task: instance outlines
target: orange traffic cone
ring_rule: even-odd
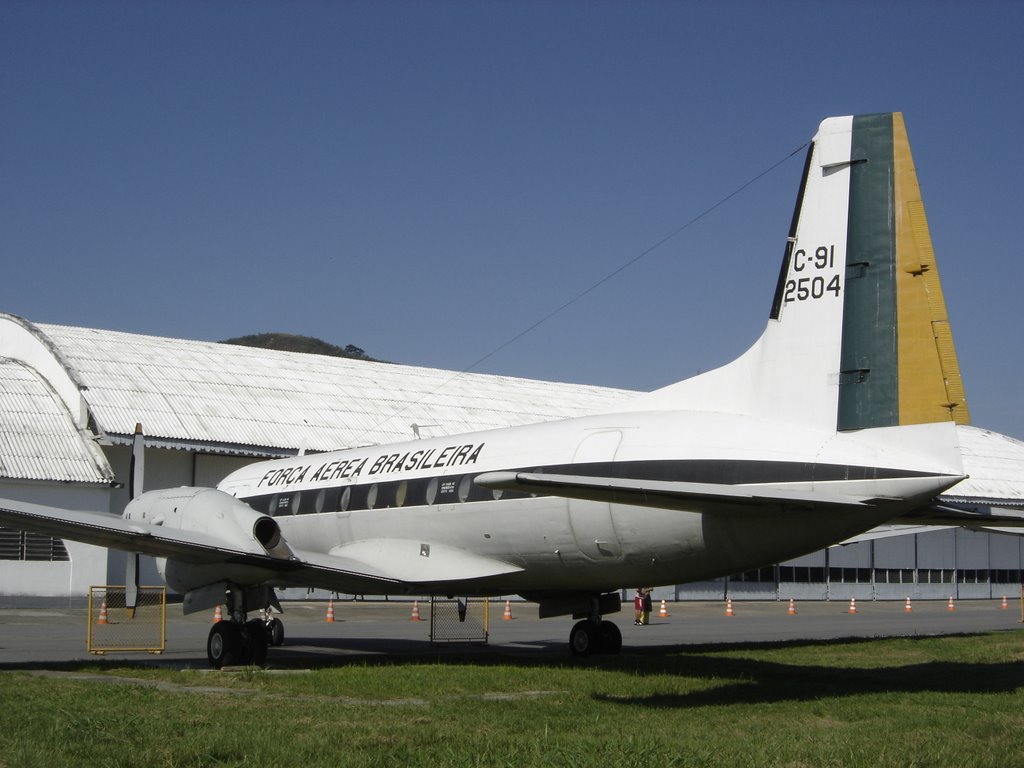
[[[953,597],[950,594],[948,601],[947,610],[951,612],[956,610],[956,609]]]
[[[213,617],[213,623],[219,622],[223,620],[223,614],[221,605],[217,605]]]
[[[418,602],[418,600],[414,600],[414,602],[411,615],[410,620],[415,621],[419,621],[421,620]]]
[[[793,598],[789,598],[787,613],[789,615],[796,615],[797,611],[795,606],[795,602]]]
[[[512,620],[512,615],[510,601],[506,599],[503,615],[503,620]]]
[[[912,612],[912,608],[911,597],[907,596],[905,601],[904,612],[908,613]]]
[[[661,601],[659,613],[659,618],[668,618],[669,616],[665,599],[662,599]]]
[[[333,598],[330,597],[327,609],[325,620],[325,622],[330,623],[335,622],[334,610],[333,605]]]
[[[856,606],[856,601],[855,597],[851,597],[850,604],[847,612],[850,614],[854,614],[858,613]]]
[[[101,604],[98,618],[96,623],[99,625],[104,625],[108,624],[107,606],[105,600],[101,602]]]
[[[1002,599],[1000,607],[1000,609],[1005,610],[1009,609],[1008,608],[1008,603],[1006,595],[1002,595]]]
[[[729,617],[733,617],[734,615],[733,603],[732,602],[731,597],[728,597],[726,605],[725,616]]]

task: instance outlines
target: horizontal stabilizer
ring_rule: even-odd
[[[1024,534],[1024,509],[998,508],[960,508],[943,504],[937,504],[905,514],[892,522],[902,524],[938,526],[959,526],[971,528],[1018,528]]]
[[[513,490],[604,502],[703,512],[726,512],[730,507],[760,505],[768,509],[771,505],[809,507],[825,506],[856,507],[881,504],[902,499],[850,495],[822,490],[782,489],[753,485],[738,485],[646,480],[517,472],[489,472],[476,477],[475,482],[484,487],[499,490]]]

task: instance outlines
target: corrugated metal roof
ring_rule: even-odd
[[[98,426],[110,436],[129,436],[140,421],[148,438],[167,444],[204,444],[209,448],[247,452],[254,448],[290,451],[302,449],[317,451],[411,439],[416,428],[424,437],[537,422],[599,412],[636,393],[623,390],[480,374],[458,374],[450,371],[64,326],[41,325],[37,328],[51,340],[84,388],[82,393]]]
[[[48,384],[37,372],[21,363],[7,358],[0,358],[0,476],[22,480],[42,480],[89,483],[110,483],[113,479],[111,470],[102,453],[89,436],[79,431],[63,403]]]
[[[1019,504],[1024,500],[1024,442],[1002,434],[970,426],[958,425],[957,430],[960,442],[964,471],[969,477],[944,493],[942,497],[981,502],[988,500],[1005,500]]]

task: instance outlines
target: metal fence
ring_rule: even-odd
[[[136,610],[131,614],[126,608],[126,591],[124,586],[107,586],[90,586],[87,637],[87,652],[97,654],[132,651],[162,653],[166,646],[166,587],[139,587]]]
[[[432,597],[430,601],[430,639],[433,644],[450,643],[470,643],[487,644],[489,635],[489,601],[485,598],[461,598],[449,599]]]

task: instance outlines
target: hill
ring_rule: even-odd
[[[316,338],[301,335],[282,333],[263,333],[244,336],[221,341],[221,343],[292,352],[324,355],[371,361],[377,360],[367,355],[363,349],[350,344],[343,348]]]

